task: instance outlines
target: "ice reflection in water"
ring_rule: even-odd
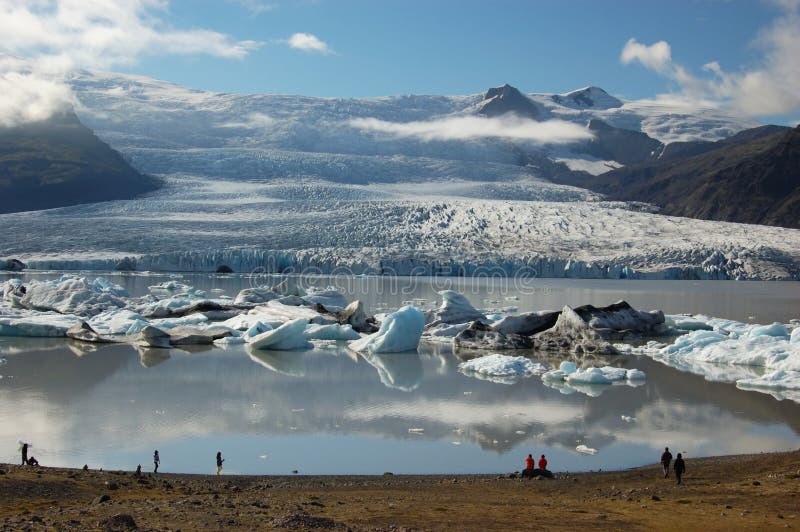
[[[564,395],[533,377],[511,384],[499,384],[462,375],[457,368],[459,360],[445,348],[425,348],[418,354],[356,356],[343,346],[300,352],[247,351],[244,346],[194,350],[140,350],[124,345],[91,346],[60,340],[0,339],[0,355],[8,361],[0,369],[0,459],[13,463],[19,438],[32,441],[43,464],[131,469],[148,460],[154,448],[161,450],[164,471],[204,472],[213,469],[213,455],[219,447],[230,459],[229,473],[287,473],[296,468],[305,473],[497,472],[517,469],[528,452],[547,454],[556,470],[569,470],[626,467],[654,461],[664,444],[693,456],[796,448],[800,442],[800,405],[737,389],[731,384],[706,382],[702,377],[674,370],[645,358],[623,358],[625,366],[644,369],[648,378],[642,387],[602,386],[598,398],[579,393]],[[580,455],[574,451],[579,442],[600,450],[596,456]]]

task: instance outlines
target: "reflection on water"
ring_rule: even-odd
[[[445,348],[425,348],[418,354],[356,356],[341,345],[302,352],[249,351],[243,346],[206,350],[138,350],[126,345],[99,345],[87,351],[84,345],[60,340],[2,338],[0,352],[7,361],[0,370],[0,461],[15,462],[18,440],[32,441],[42,464],[133,469],[138,463],[149,464],[153,449],[159,448],[165,471],[212,472],[215,451],[222,450],[230,463],[227,473],[329,473],[494,472],[518,469],[527,453],[547,454],[555,470],[611,469],[654,462],[664,444],[693,456],[796,448],[800,442],[800,405],[737,389],[732,384],[706,382],[702,377],[674,370],[645,358],[624,358],[624,365],[643,369],[649,378],[641,387],[611,386],[566,395],[533,377],[511,384],[499,384],[462,375],[457,368],[459,360]],[[579,455],[574,449],[580,442],[600,451],[594,456]]]

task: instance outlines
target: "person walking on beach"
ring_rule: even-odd
[[[532,454],[529,454],[525,460],[526,468],[528,470],[533,470],[535,466],[534,461],[533,457],[532,459]]]
[[[225,460],[222,457],[221,451],[218,451],[216,455],[217,475],[220,475],[222,469],[222,465]]]
[[[681,484],[681,477],[685,470],[685,463],[682,457],[682,453],[678,453],[673,467],[675,475],[677,480],[677,484]]]
[[[539,458],[538,465],[539,469],[543,470],[547,470],[547,465],[548,463],[545,457],[545,455],[541,455],[540,460]]]
[[[27,465],[28,459],[28,452],[29,444],[23,442],[21,448],[21,453],[22,465]]]
[[[160,460],[159,451],[155,449],[153,458],[154,466],[154,473],[158,473],[158,468],[160,464]]]
[[[665,447],[665,451],[661,454],[661,463],[663,468],[664,474],[664,478],[668,478],[669,474],[669,470],[670,464],[673,458],[670,452],[668,447]]]

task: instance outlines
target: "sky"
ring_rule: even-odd
[[[720,107],[759,118],[765,122],[795,125],[800,119],[800,0],[672,0],[668,2],[644,0],[425,0],[0,0],[0,54],[27,60],[25,68],[7,58],[0,66],[0,117],[19,116],[34,91],[36,105],[27,105],[27,115],[46,112],[50,101],[69,97],[59,79],[68,69],[87,68],[140,74],[195,88],[222,92],[298,94],[316,96],[362,97],[398,94],[474,94],[507,82],[526,92],[564,92],[592,84],[625,99],[657,99]]]

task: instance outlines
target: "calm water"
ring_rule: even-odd
[[[342,345],[301,352],[248,352],[247,348],[139,351],[127,345],[84,346],[62,340],[0,338],[0,376],[0,461],[17,461],[17,440],[33,441],[32,453],[45,465],[117,468],[151,467],[152,449],[159,448],[164,472],[213,472],[215,451],[223,450],[226,473],[378,473],[495,472],[519,469],[527,453],[546,454],[555,471],[622,468],[656,461],[664,445],[693,456],[798,448],[800,441],[800,405],[682,373],[645,358],[625,357],[620,364],[645,370],[648,378],[643,387],[603,387],[566,395],[543,384],[536,376],[511,384],[494,383],[461,374],[456,367],[460,360],[444,346],[422,346],[419,355],[354,356]],[[516,306],[521,311],[584,303],[605,304],[623,298],[635,306],[675,312],[700,312],[747,321],[770,322],[800,317],[800,283],[656,282],[543,280],[522,289],[499,281],[448,280],[411,282],[353,278],[316,280],[322,285],[336,284],[366,301],[369,309],[396,308],[404,301],[421,298],[434,303],[436,289],[462,289],[478,307]],[[245,277],[185,276],[183,282],[230,295],[252,282]],[[167,276],[117,275],[112,278],[137,295]],[[578,455],[574,449],[580,443],[599,450],[595,456]],[[637,418],[628,423],[621,416]]]

